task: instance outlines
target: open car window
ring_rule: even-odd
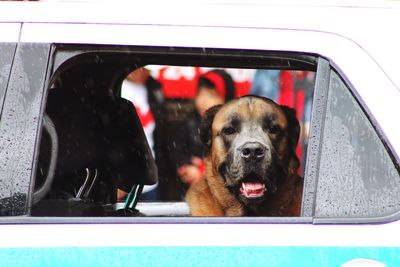
[[[363,196],[363,201],[355,203],[347,210],[340,202],[330,205],[334,193],[334,200],[353,198],[354,190],[339,190],[333,186],[341,180],[349,182],[347,173],[333,172],[332,159],[336,159],[338,163],[343,163],[339,153],[329,156],[333,149],[337,131],[331,128],[333,118],[357,118],[361,120],[358,124],[374,141],[361,139],[369,144],[356,148],[347,147],[352,151],[376,150],[387,158],[382,164],[389,167],[393,159],[385,144],[384,137],[376,133],[376,129],[369,128],[371,119],[360,103],[339,100],[347,94],[352,95],[351,88],[339,83],[328,61],[315,55],[283,52],[169,48],[149,48],[118,46],[82,46],[56,45],[53,50],[54,55],[47,87],[47,99],[43,113],[43,128],[37,165],[31,215],[36,216],[160,217],[190,217],[190,211],[185,198],[193,183],[205,178],[204,143],[200,138],[199,124],[207,108],[248,94],[269,98],[278,104],[295,110],[295,119],[299,122],[298,143],[292,151],[299,163],[295,173],[304,179],[303,196],[301,203],[301,213],[291,218],[284,218],[276,214],[275,219],[267,218],[260,220],[287,222],[311,221],[314,216],[331,219],[349,216],[355,210],[363,211],[354,217],[371,216],[368,197],[376,195],[374,186]],[[368,187],[373,186],[377,167],[370,169],[362,167],[371,159],[354,155],[355,163],[360,165],[363,180],[368,181]],[[264,192],[256,184],[248,183],[246,188],[241,188],[240,193],[249,195]],[[396,184],[398,173],[397,166],[383,172],[390,184]],[[384,215],[397,209],[395,197],[388,197],[389,206],[384,209]],[[359,128],[348,127],[350,144],[358,145],[358,133],[349,133]],[[201,90],[210,86],[210,80],[214,85],[214,90]],[[341,94],[340,88],[347,92]]]
[[[182,167],[191,165],[204,170],[201,161],[204,156],[203,147],[199,139],[199,123],[205,110],[217,104],[249,94],[267,97],[278,103],[295,109],[300,125],[300,140],[295,152],[300,161],[298,174],[304,176],[313,95],[315,81],[316,57],[309,55],[251,51],[243,53],[243,58],[236,57],[239,51],[222,51],[170,50],[159,48],[150,49],[122,47],[90,47],[92,51],[75,46],[56,46],[52,74],[47,91],[47,100],[44,111],[44,122],[37,168],[32,213],[35,216],[190,216],[185,200],[185,195],[191,182],[189,177],[182,176]],[[212,93],[198,89],[208,85],[201,82],[205,74],[216,72],[221,76],[212,82],[223,84],[223,94],[217,90]]]

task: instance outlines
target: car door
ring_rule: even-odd
[[[139,52],[146,56],[167,54],[167,50],[180,50],[178,54],[190,63],[208,51],[217,52],[220,62],[240,62],[244,66],[247,61],[241,61],[240,57],[248,59],[254,56],[259,57],[255,62],[272,55],[282,58],[289,52],[312,57],[316,73],[316,77],[309,144],[307,152],[302,216],[291,218],[189,218],[139,218],[81,218],[60,218],[34,217],[6,218],[7,225],[2,226],[3,235],[7,237],[2,245],[9,248],[2,253],[14,252],[16,247],[25,242],[24,255],[48,255],[49,262],[60,261],[70,263],[76,262],[77,258],[64,256],[84,253],[86,262],[130,262],[132,253],[136,261],[156,263],[175,263],[178,256],[183,263],[204,262],[211,258],[217,263],[256,265],[262,263],[278,266],[282,264],[295,265],[300,261],[307,262],[307,266],[338,265],[355,258],[373,258],[389,265],[398,261],[398,241],[387,234],[395,231],[400,223],[396,222],[379,225],[358,225],[362,222],[385,222],[397,220],[395,198],[397,188],[398,172],[395,167],[398,163],[393,151],[398,151],[398,144],[393,137],[395,130],[385,117],[394,118],[377,104],[377,99],[393,106],[400,97],[397,90],[374,60],[354,43],[343,37],[331,33],[292,30],[241,28],[168,26],[168,39],[156,38],[163,35],[167,26],[70,24],[57,25],[53,24],[24,24],[21,40],[28,47],[30,42],[41,42],[32,46],[43,52],[43,64],[49,73],[34,90],[36,98],[29,100],[32,107],[28,116],[20,116],[17,120],[23,121],[37,119],[29,130],[35,141],[28,142],[30,149],[22,161],[29,165],[34,163],[33,149],[37,154],[40,124],[37,118],[43,118],[42,101],[50,81],[50,72],[55,70],[67,59],[72,58],[85,50],[91,52],[103,49],[113,52],[111,45],[117,45],[115,51],[141,48]],[[335,113],[338,108],[352,114],[349,107],[334,106],[343,89],[347,94],[348,102],[364,115],[348,120],[361,120],[363,125],[374,132],[375,145],[361,146],[366,149],[378,150],[386,158],[381,162],[387,171],[387,179],[393,179],[392,191],[376,210],[384,209],[383,213],[370,213],[364,197],[361,203],[354,197],[359,194],[353,190],[335,190],[346,183],[329,183],[337,177],[331,175],[330,171],[339,167],[329,165],[330,154],[324,144],[329,144],[329,134],[341,115]],[[67,52],[59,61],[46,60],[51,45],[56,46],[62,42]],[[336,209],[343,195],[351,204],[349,209]],[[29,169],[20,176],[27,182],[34,176],[34,170]],[[363,165],[374,160],[355,156],[358,161],[350,163]],[[388,94],[379,94],[373,90],[376,84],[380,85]],[[362,206],[350,221],[346,219],[349,212],[357,210],[356,205]],[[320,223],[342,223],[356,223],[352,225],[312,225]],[[179,36],[203,36],[201,43],[195,38],[179,38]],[[172,63],[174,59],[160,60],[152,64]],[[210,55],[205,64],[211,64],[215,57]],[[247,36],[240,42],[235,42],[238,36]],[[348,187],[356,187],[362,182],[356,181]],[[353,61],[362,62],[356,68]],[[16,103],[6,97],[6,103]],[[350,135],[346,135],[347,140],[355,139]],[[351,130],[351,125],[345,125],[347,130]],[[353,172],[346,176],[351,180]],[[293,39],[297,42],[282,42]],[[208,256],[199,259],[199,254]],[[332,202],[332,195],[338,203]],[[388,202],[391,209],[385,209]],[[24,232],[23,237],[16,232]],[[149,255],[159,255],[155,259]],[[339,44],[342,50],[335,49]],[[165,249],[159,246],[172,246]],[[111,255],[119,254],[117,259]],[[84,35],[88,39],[79,39]],[[46,32],[45,37],[39,32]],[[348,163],[351,159],[343,159]]]

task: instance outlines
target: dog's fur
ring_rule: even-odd
[[[192,185],[185,196],[192,216],[300,216],[303,182],[302,178],[297,175],[299,161],[295,152],[299,137],[300,127],[294,110],[285,106],[281,106],[268,99],[254,96],[246,96],[212,108],[207,111],[200,128],[201,139],[206,148],[206,155],[205,159],[206,169],[205,178]],[[256,184],[257,189],[248,191],[248,185]]]

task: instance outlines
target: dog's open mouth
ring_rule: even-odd
[[[262,183],[257,181],[249,181],[245,182],[242,182],[240,189],[240,194],[246,198],[250,199],[263,197],[267,190],[265,186],[266,185]]]

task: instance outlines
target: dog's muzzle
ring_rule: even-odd
[[[262,198],[267,191],[266,185],[262,178],[263,168],[263,163],[265,163],[265,158],[268,152],[268,148],[264,145],[259,142],[247,142],[238,149],[240,150],[239,154],[242,160],[242,164],[246,167],[244,167],[246,176],[242,182],[240,187],[239,192],[241,196],[247,199],[253,199]]]

